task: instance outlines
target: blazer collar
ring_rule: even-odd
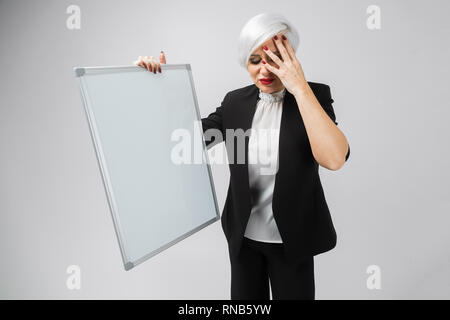
[[[247,86],[245,91],[243,90],[240,100],[241,105],[238,110],[242,112],[239,118],[239,123],[238,127],[242,128],[245,131],[251,128],[252,121],[256,110],[256,106],[259,98],[259,88],[254,84]],[[285,109],[291,109],[295,104],[295,98],[286,88],[283,104],[282,117],[280,126],[280,130],[286,120],[285,117],[286,114]]]

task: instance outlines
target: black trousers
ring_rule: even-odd
[[[277,300],[287,300],[292,299],[311,300],[315,300],[314,263],[314,257],[312,256],[302,260],[289,260],[285,257],[282,243],[269,243],[257,241],[244,237],[239,257],[235,258],[230,254],[231,270],[231,300],[244,299],[255,299],[270,300],[269,281],[272,292],[272,299]]]

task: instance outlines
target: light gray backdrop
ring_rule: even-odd
[[[281,12],[296,25],[301,36],[297,56],[303,66],[307,80],[330,84],[337,119],[351,146],[350,159],[340,171],[320,170],[325,193],[338,234],[337,248],[315,258],[316,299],[450,299],[450,233],[449,101],[447,96],[449,80],[449,20],[450,4],[447,0],[423,1],[247,1],[0,1],[0,294],[3,299],[26,298],[49,299],[229,299],[230,269],[227,247],[220,223],[214,224],[128,272],[124,271],[98,166],[72,68],[78,66],[129,65],[140,55],[158,55],[163,48],[169,63],[191,63],[202,117],[214,110],[228,91],[251,84],[250,76],[236,61],[236,39],[244,23],[259,12]],[[220,210],[224,203],[229,177],[227,165],[212,165]],[[68,30],[66,8],[73,4],[81,7],[81,30]],[[367,8],[374,4],[381,8],[381,30],[371,30],[366,26]],[[69,290],[66,284],[70,264],[81,267],[81,290]],[[369,289],[365,281],[371,276],[366,271],[373,264],[381,270],[381,289]]]

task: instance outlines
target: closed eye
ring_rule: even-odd
[[[258,60],[250,59],[250,62],[253,64],[257,64],[261,62],[261,59]],[[279,58],[280,58],[281,61],[283,61],[283,58],[282,58],[280,53],[278,52],[276,52],[275,55]],[[267,57],[267,61],[271,61],[273,60],[269,57]],[[251,55],[254,56],[259,57],[259,55],[257,54],[253,54],[255,55]]]
[[[261,59],[257,60],[250,59],[252,60],[249,61],[253,64],[255,64],[255,65],[260,63],[261,61]],[[276,54],[279,58],[282,62],[283,60],[280,53],[276,53]],[[273,60],[269,57],[267,57],[267,61],[271,61]],[[260,55],[256,55],[254,56],[258,56]]]

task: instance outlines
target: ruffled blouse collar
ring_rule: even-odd
[[[264,101],[271,103],[279,102],[283,100],[284,96],[285,96],[286,88],[283,88],[283,89],[277,92],[272,93],[268,93],[262,92],[259,88],[259,98]]]

